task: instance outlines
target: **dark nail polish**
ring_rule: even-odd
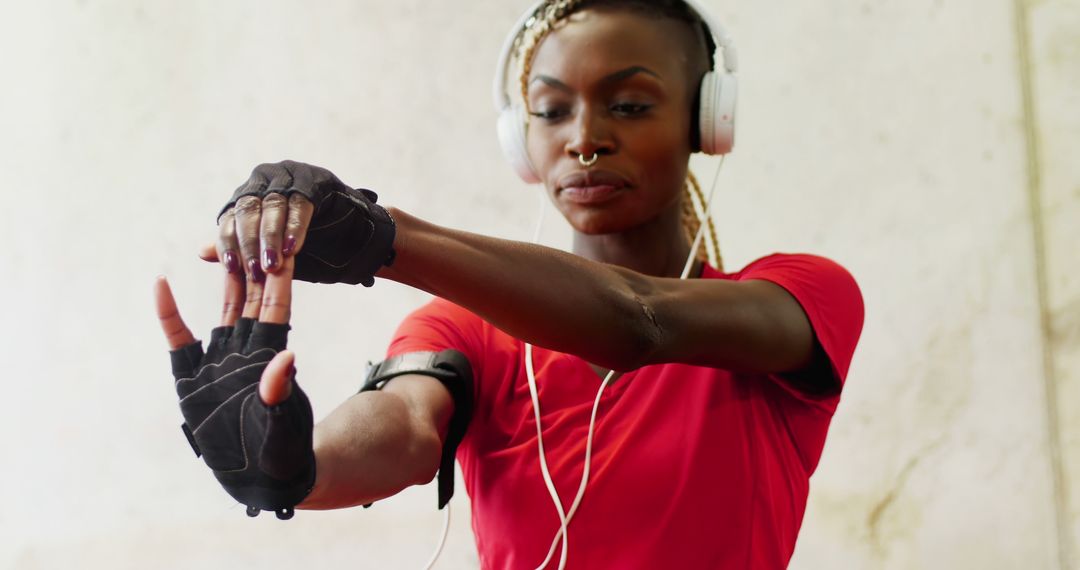
[[[271,271],[277,266],[278,262],[278,255],[276,251],[269,248],[263,251],[263,266],[266,271]]]
[[[250,280],[256,283],[261,283],[265,281],[265,275],[257,259],[251,259],[248,263],[248,273]]]
[[[241,270],[239,262],[235,253],[228,249],[224,254],[224,264],[228,273],[239,273]]]
[[[285,237],[283,248],[283,253],[286,255],[291,255],[294,251],[296,244],[296,239],[294,235],[289,235]]]

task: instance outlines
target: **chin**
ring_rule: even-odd
[[[600,209],[575,209],[564,211],[563,216],[576,232],[587,235],[600,235],[618,233],[628,230],[636,224],[622,216],[618,216],[613,212]]]

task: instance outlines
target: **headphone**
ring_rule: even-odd
[[[723,71],[711,70],[704,75],[699,92],[698,130],[701,152],[712,155],[725,155],[732,150],[734,142],[734,126],[737,86],[735,74],[737,67],[737,52],[733,42],[719,22],[709,17],[698,0],[682,0],[701,19],[722,56]],[[525,182],[531,184],[541,182],[528,155],[526,143],[526,129],[527,121],[524,105],[513,103],[506,89],[506,81],[515,41],[546,0],[540,0],[521,16],[504,41],[493,85],[494,102],[498,113],[497,132],[501,148],[513,169]]]

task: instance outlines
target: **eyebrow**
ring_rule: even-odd
[[[612,73],[601,78],[600,83],[607,84],[620,82],[640,73],[652,76],[658,79],[662,79],[659,74],[643,66],[632,66]],[[557,89],[564,91],[573,91],[570,87],[556,78],[542,74],[537,74],[530,83],[538,81]]]

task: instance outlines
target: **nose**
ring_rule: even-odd
[[[603,116],[588,108],[579,112],[573,123],[573,135],[568,139],[565,149],[567,156],[576,160],[580,157],[588,157],[612,154],[616,148],[614,138]]]

